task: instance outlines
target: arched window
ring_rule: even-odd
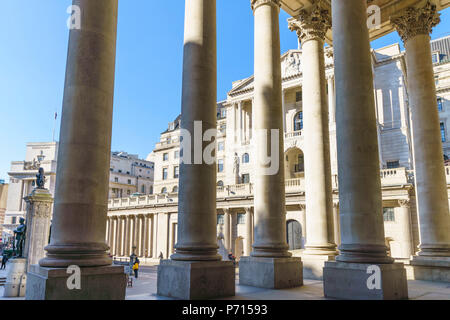
[[[294,118],[294,131],[299,131],[303,129],[303,112],[301,111],[297,113]]]
[[[225,186],[224,185],[223,181],[219,180],[217,183],[217,186],[221,187]]]
[[[174,193],[178,193],[178,187],[176,186],[174,186],[172,192]]]
[[[163,194],[167,193],[167,188],[165,187],[163,187],[161,191],[162,195]]]
[[[243,153],[242,159],[242,163],[249,163],[249,155],[250,154],[246,153],[244,155]]]

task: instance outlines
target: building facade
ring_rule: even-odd
[[[4,182],[5,181],[0,181],[0,236],[2,236],[3,232],[3,225],[5,216],[6,206],[7,201],[8,187],[9,185]],[[3,238],[3,236],[0,241],[0,243],[4,243]]]
[[[391,256],[403,262],[416,252],[420,241],[419,236],[415,194],[410,113],[406,83],[405,53],[401,51],[399,44],[393,44],[386,47],[372,51],[375,99],[379,145],[385,238]],[[237,257],[249,254],[253,240],[253,187],[254,183],[253,146],[253,76],[233,83],[227,99],[217,104],[217,234],[221,254],[225,260],[230,250]],[[112,254],[119,257],[128,256],[136,245],[137,254],[152,261],[162,255],[166,259],[173,253],[177,235],[178,185],[180,150],[180,116],[175,121],[171,122],[149,157],[155,164],[154,195],[109,200],[108,239]],[[287,239],[291,251],[296,255],[301,255],[305,247],[307,234],[306,219],[303,110],[309,106],[303,104],[302,50],[290,50],[281,56],[283,95],[283,113],[286,199]],[[439,110],[444,154],[450,158],[450,152],[446,124],[450,114],[450,36],[430,42],[434,51],[434,69],[438,95],[436,106]],[[326,71],[329,112],[329,123],[335,242],[340,245],[338,184],[337,173],[336,118],[334,78],[333,53],[328,47],[324,56]],[[450,183],[450,171],[447,167],[447,182]]]

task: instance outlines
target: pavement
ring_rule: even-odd
[[[264,289],[247,286],[239,285],[239,280],[238,269],[236,269],[236,296],[225,298],[218,300],[328,300],[323,295],[323,281],[305,279],[303,287],[289,289],[277,290]],[[157,276],[157,265],[152,266],[140,266],[138,279],[133,279],[133,287],[126,289],[126,300],[175,300],[171,298],[156,296]],[[450,283],[410,280],[408,282],[409,300],[450,300]],[[0,300],[24,300],[24,298],[3,298],[3,287],[0,285]],[[6,270],[0,270],[0,277],[6,277],[8,269]]]

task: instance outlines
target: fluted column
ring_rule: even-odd
[[[256,138],[255,185],[254,203],[255,221],[253,252],[250,254],[254,257],[290,257],[286,240],[286,228],[285,205],[283,137],[282,107],[281,94],[282,94],[281,79],[279,22],[280,0],[265,1],[261,0],[252,0],[252,8],[254,12],[255,30],[255,68],[254,103]],[[271,154],[271,165],[278,165],[276,172],[270,172],[264,161],[271,152],[273,132],[278,132],[277,144],[274,149],[276,154]]]
[[[106,253],[108,247],[105,242],[107,211],[109,173],[114,87],[118,0],[91,1],[87,0],[74,0],[73,4],[81,9],[81,29],[70,29],[60,135],[58,154],[58,169],[56,179],[55,198],[50,245],[46,247],[47,255],[39,264],[45,267],[66,267],[72,265],[83,267],[90,267],[111,265],[111,260]]]
[[[184,45],[183,78],[181,128],[190,133],[191,144],[189,149],[183,149],[183,160],[186,154],[191,154],[191,164],[181,162],[180,169],[180,182],[178,216],[178,241],[175,254],[170,257],[174,260],[191,261],[216,261],[221,260],[221,256],[217,253],[216,228],[216,163],[207,164],[201,155],[194,156],[196,144],[202,145],[201,152],[211,143],[207,141],[194,141],[194,122],[201,121],[203,135],[206,130],[217,128],[217,119],[216,108],[212,107],[216,105],[216,86],[217,82],[216,67],[216,0],[187,0],[186,7]],[[199,164],[194,164],[194,159],[201,157]]]
[[[244,255],[249,256],[250,255],[252,250],[253,236],[252,213],[252,209],[251,207],[247,207],[246,209],[245,207],[246,219],[246,234],[245,239],[246,243]]]
[[[305,194],[307,209],[307,219],[306,223],[308,236],[307,238],[305,254],[320,255],[336,255],[336,245],[334,241],[331,171],[329,132],[328,111],[328,104],[327,100],[324,55],[324,41],[327,30],[331,28],[331,21],[330,12],[323,7],[322,1],[316,1],[310,9],[300,11],[299,17],[288,19],[290,31],[296,31],[302,44],[303,78],[303,94],[305,107],[303,112],[305,143],[304,147],[305,167]]]
[[[417,206],[419,217],[419,226],[421,242],[419,246],[420,250],[418,255],[425,257],[450,257],[450,219],[447,186],[444,168],[442,143],[441,139],[439,115],[436,105],[437,100],[430,42],[430,35],[432,28],[440,22],[439,13],[437,13],[436,6],[428,2],[424,7],[414,8],[408,8],[402,15],[392,19],[404,43],[406,52],[407,77],[409,101],[412,119],[413,145]]]
[[[365,0],[345,1],[333,0],[332,4],[333,12],[333,37],[335,64],[335,74],[337,111],[336,118],[339,187],[341,240],[340,253],[336,260],[344,262],[373,263],[389,263],[393,260],[387,256],[384,238],[384,227],[382,213],[381,188],[377,134],[374,99],[372,65],[370,51],[369,35],[366,23],[367,17],[367,4]]]

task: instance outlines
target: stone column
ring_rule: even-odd
[[[417,8],[410,7],[401,15],[392,19],[405,45],[406,53],[407,76],[409,103],[411,110],[417,207],[419,215],[419,226],[421,242],[419,246],[420,252],[413,259],[412,264],[423,270],[416,272],[418,279],[426,280],[430,279],[437,280],[432,274],[438,272],[425,267],[437,267],[441,270],[439,279],[450,282],[450,219],[447,186],[444,168],[443,153],[440,131],[438,111],[436,105],[437,101],[430,42],[431,29],[441,21],[434,4],[427,2],[425,6]]]
[[[302,236],[302,247],[304,248],[306,244],[307,233],[306,224],[307,219],[306,214],[306,204],[300,204],[299,206],[301,213],[300,213]]]
[[[398,201],[399,203],[398,214],[396,219],[399,223],[401,225],[402,231],[398,240],[401,244],[402,251],[402,255],[400,258],[410,259],[414,253],[411,222],[410,204],[410,200],[403,199]]]
[[[254,13],[255,29],[255,68],[254,103],[253,108],[255,116],[255,153],[254,172],[255,182],[254,203],[255,221],[253,250],[250,257],[240,257],[240,284],[269,288],[282,288],[299,286],[303,284],[300,258],[292,258],[288,250],[286,235],[286,223],[284,169],[284,140],[282,114],[282,96],[280,50],[279,20],[280,0],[251,0],[251,6]],[[270,155],[270,162],[267,164],[267,155]]]
[[[202,141],[203,134],[208,130],[217,130],[217,123],[216,102],[217,97],[216,19],[216,0],[186,0],[184,48],[181,129],[184,134],[182,146],[183,155],[181,159],[178,213],[178,240],[175,253],[171,256],[171,260],[162,261],[158,269],[157,295],[169,296],[185,299],[203,299],[224,296],[231,296],[235,294],[235,270],[231,262],[221,261],[222,257],[218,254],[216,216],[216,180],[217,164],[202,156],[211,141]],[[199,121],[202,129],[195,128]]]
[[[226,251],[227,255],[231,250],[231,214],[230,209],[225,209],[223,210],[224,214],[224,224],[223,229],[224,239],[224,243],[227,253]]]
[[[58,156],[58,169],[56,179],[55,198],[50,245],[46,247],[47,256],[39,262],[40,266],[31,271],[28,280],[31,290],[27,290],[27,299],[125,299],[125,275],[122,267],[114,267],[106,252],[109,248],[105,242],[107,210],[114,86],[118,1],[114,0],[91,1],[87,0],[74,0],[73,4],[80,9],[80,28],[74,28],[70,30]],[[88,283],[79,290],[70,290],[65,286],[58,286],[58,290],[49,290],[53,282],[58,281],[52,268],[65,268],[71,265],[76,265],[82,268],[88,267],[89,273],[81,271],[82,283]]]
[[[238,135],[238,144],[239,146],[242,145],[243,140],[242,137],[243,129],[242,104],[244,102],[240,101],[238,103],[238,119],[237,123]]]
[[[329,116],[329,120],[331,124],[335,123],[336,110],[335,107],[335,89],[334,76],[330,75],[327,79],[328,93]]]
[[[388,257],[384,239],[384,225],[382,211],[381,187],[378,148],[372,66],[367,18],[367,0],[344,1],[332,0],[333,36],[335,66],[336,100],[338,113],[336,113],[339,193],[341,240],[340,255],[336,257],[337,262],[325,262],[324,273],[324,291],[326,297],[350,299],[403,299],[408,298],[406,276],[403,264],[393,264],[393,259]],[[367,284],[373,270],[367,268],[376,268],[382,284],[382,288],[370,290]]]
[[[123,255],[125,256],[129,256],[131,253],[131,249],[130,251],[131,245],[131,217],[128,215],[126,215],[124,221],[124,246]]]
[[[306,228],[308,235],[304,252],[302,256],[305,278],[322,279],[324,261],[333,260],[337,252],[334,240],[332,188],[328,112],[328,104],[326,92],[326,85],[324,55],[324,42],[326,33],[331,27],[331,20],[330,13],[325,7],[323,1],[316,1],[312,7],[306,10],[301,10],[299,16],[288,20],[290,31],[296,31],[302,44],[303,74],[303,94],[305,107],[303,112],[304,118],[304,126],[305,144],[304,148],[305,166],[305,195],[307,210]]]
[[[51,207],[52,207],[53,199],[50,193],[47,189],[34,189],[30,195],[24,198],[24,199],[27,204],[26,222],[27,228],[26,235],[25,248],[23,256],[27,259],[27,268],[26,266],[27,273],[30,269],[31,265],[35,265],[45,256],[45,252],[44,248],[48,243],[50,227]]]
[[[333,205],[333,221],[334,231],[335,243],[338,245],[340,245],[341,241],[340,232],[340,227],[339,208],[339,202],[334,202]]]
[[[251,207],[247,207],[246,209],[245,207],[246,219],[246,237],[245,235],[246,244],[244,254],[246,256],[250,256],[252,249],[253,237],[252,212],[253,209]]]

